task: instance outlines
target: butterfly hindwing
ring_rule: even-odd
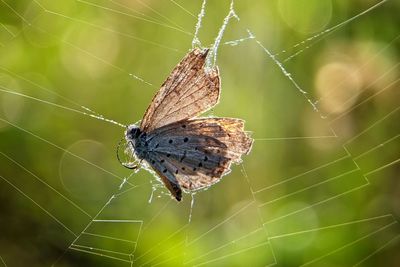
[[[219,181],[221,177],[229,172],[231,162],[238,163],[241,161],[241,155],[248,153],[251,147],[252,141],[248,134],[243,129],[243,121],[238,119],[224,118],[200,118],[189,120],[173,123],[157,129],[148,134],[148,142],[149,156],[153,162],[152,167],[173,175],[181,187],[189,191],[195,191],[209,186]],[[156,157],[159,162],[154,162]]]
[[[175,197],[176,200],[180,201],[182,197],[182,191],[178,181],[177,180],[174,174],[174,172],[173,168],[171,168],[170,164],[166,163],[162,156],[155,154],[151,154],[147,160],[150,165],[155,171],[160,178],[163,183],[174,197]]]
[[[218,102],[220,89],[220,84],[219,75],[217,67],[206,70],[205,65],[208,50],[203,50],[196,48],[187,54],[183,59],[174,69],[154,97],[150,105],[147,109],[141,123],[140,128],[142,131],[149,132],[163,126],[174,122],[192,118],[204,112],[214,106]]]

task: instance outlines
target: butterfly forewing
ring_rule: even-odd
[[[140,126],[141,130],[148,132],[163,126],[174,122],[192,118],[204,112],[217,104],[219,98],[220,84],[219,75],[217,67],[206,70],[205,65],[208,50],[192,49],[174,69],[154,97],[151,104],[146,111]]]

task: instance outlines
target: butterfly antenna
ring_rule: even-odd
[[[122,143],[125,139],[126,138],[122,138],[119,142],[116,149],[116,154],[117,158],[121,165],[125,167],[125,168],[132,169],[137,169],[138,167],[137,165],[133,165],[133,166],[129,164],[122,162],[119,156],[119,150]]]

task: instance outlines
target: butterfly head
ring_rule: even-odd
[[[117,147],[117,157],[120,163],[125,167],[131,169],[137,169],[138,167],[137,160],[136,156],[134,152],[136,145],[137,140],[141,134],[140,128],[137,125],[134,124],[127,126],[125,133],[125,138],[122,138]],[[124,155],[128,156],[128,160],[126,162],[121,160],[119,153],[121,144],[125,144]],[[123,142],[125,139],[125,143]]]
[[[125,137],[127,141],[134,141],[138,138],[141,133],[140,129],[137,125],[133,124],[128,126],[126,131],[125,132]]]

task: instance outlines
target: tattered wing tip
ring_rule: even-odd
[[[189,54],[192,53],[195,55],[197,55],[201,54],[203,58],[204,57],[205,58],[208,54],[210,50],[210,48],[199,48],[197,47],[195,48],[191,50],[190,50]]]
[[[247,155],[249,154],[251,150],[254,143],[254,139],[251,136],[251,132],[245,132],[247,139],[248,137],[247,147],[248,147],[245,153],[243,154]]]
[[[210,86],[209,90],[214,90],[214,96],[212,97],[207,109],[204,110],[200,113],[198,115],[207,111],[219,103],[221,90],[221,80],[219,74],[219,70],[217,66],[207,69],[206,66],[203,66],[205,72],[207,76],[207,78],[213,85],[214,86]]]
[[[254,141],[254,140],[251,135],[252,135],[252,132],[250,131],[245,131],[244,129],[245,123],[246,121],[242,119],[236,119],[239,121],[240,125],[240,129],[244,134],[246,139],[245,146],[248,149],[241,155],[248,155],[250,152],[252,148]]]

